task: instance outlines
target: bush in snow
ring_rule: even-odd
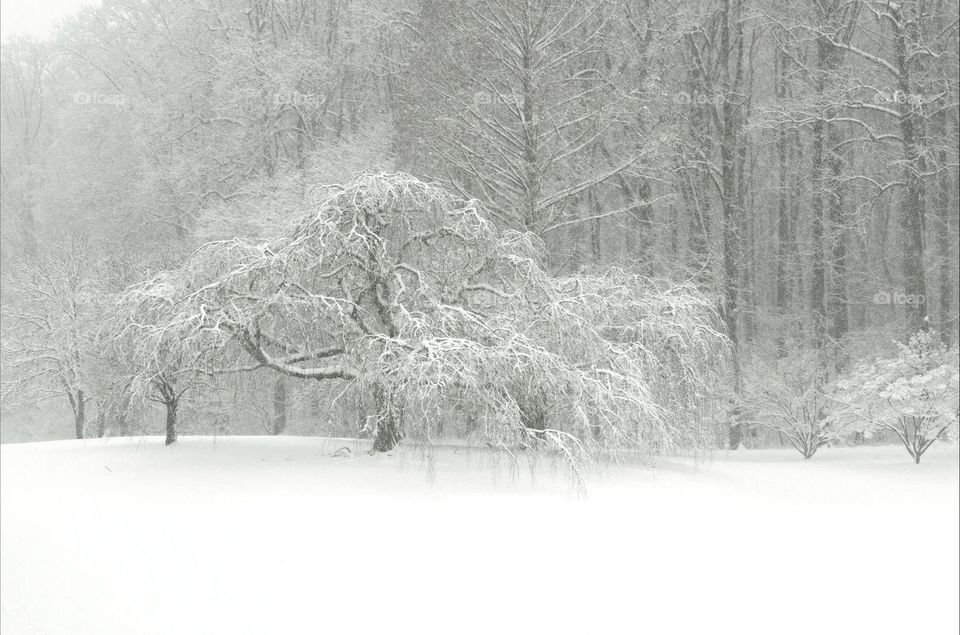
[[[843,379],[837,383],[836,406],[831,416],[832,420],[853,422],[861,426],[865,434],[882,430],[891,431],[900,439],[916,463],[920,463],[921,456],[938,439],[956,439],[960,396],[960,375],[957,349],[950,349],[938,342],[933,333],[923,331],[912,336],[906,344],[899,344],[899,354],[859,364]]]
[[[756,422],[786,438],[794,448],[803,455],[804,459],[809,459],[823,446],[841,437],[849,431],[849,426],[841,420],[828,417],[829,390],[825,365],[816,350],[796,350],[773,363],[756,360],[745,366],[745,408],[756,414]]]

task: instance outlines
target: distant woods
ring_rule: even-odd
[[[498,230],[528,232],[543,244],[542,268],[552,277],[590,275],[614,268],[651,279],[687,281],[712,302],[731,346],[729,407],[746,412],[757,368],[809,368],[815,393],[859,360],[878,354],[897,355],[892,342],[929,329],[949,349],[958,341],[958,147],[960,143],[957,4],[946,0],[704,0],[696,3],[631,0],[453,0],[449,1],[297,0],[108,1],[67,20],[50,41],[13,40],[2,45],[0,196],[3,208],[0,262],[17,283],[3,285],[4,300],[23,322],[40,311],[59,315],[17,346],[35,349],[47,329],[62,346],[39,375],[67,395],[79,421],[90,414],[76,367],[86,347],[77,344],[91,296],[118,298],[124,289],[161,270],[179,266],[201,243],[238,237],[267,241],[301,218],[318,185],[347,182],[359,171],[397,170],[440,185],[460,198],[477,198]],[[270,430],[286,429],[293,384],[274,383],[265,399]],[[746,429],[731,416],[727,443],[739,445]],[[111,378],[118,391],[110,408],[127,403],[123,377]],[[55,294],[43,294],[43,276],[57,281]]]

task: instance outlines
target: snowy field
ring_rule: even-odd
[[[512,475],[483,451],[449,447],[436,451],[434,479],[417,448],[369,457],[360,445],[347,457],[330,456],[344,443],[315,438],[267,437],[186,438],[170,448],[153,438],[2,445],[2,520],[0,577],[2,634],[347,633],[351,632],[428,633],[958,633],[960,473],[957,446],[934,446],[918,467],[901,447],[828,448],[806,463],[792,450],[720,452],[707,462],[665,461],[657,468],[623,467],[590,477],[588,498],[574,497],[563,474],[542,463],[532,481],[527,469]]]

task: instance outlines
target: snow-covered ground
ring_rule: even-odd
[[[154,437],[6,445],[0,447],[0,622],[3,634],[347,633],[351,632],[428,633],[958,633],[960,472],[957,446],[934,446],[918,467],[900,447],[832,448],[804,463],[793,450],[721,452],[704,464],[667,460],[657,468],[621,467],[590,478],[588,498],[574,497],[563,474],[542,463],[532,481],[526,469],[514,475],[483,451],[449,447],[435,451],[434,479],[419,449],[411,448],[369,457],[360,445],[347,458],[330,456],[345,443],[315,438],[263,437],[185,438],[170,448]]]

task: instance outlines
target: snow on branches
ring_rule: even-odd
[[[4,406],[37,402],[53,397],[67,399],[73,412],[76,438],[84,438],[86,421],[86,403],[91,397],[91,361],[95,351],[91,334],[96,317],[95,302],[97,296],[96,267],[88,256],[89,243],[85,239],[75,238],[56,245],[43,253],[15,262],[3,278],[5,296],[2,309],[3,335],[0,341],[4,362],[0,385],[0,399]]]
[[[321,188],[315,193],[312,212],[272,241],[256,244],[236,239],[203,245],[182,267],[131,289],[125,297],[124,331],[138,334],[131,343],[157,372],[172,364],[201,374],[262,367],[302,379],[339,380],[374,399],[376,450],[391,449],[405,434],[422,441],[436,437],[451,409],[472,420],[480,441],[495,447],[554,449],[576,466],[587,458],[631,449],[651,454],[684,445],[701,438],[696,418],[677,416],[709,393],[722,368],[726,344],[710,301],[690,286],[657,283],[623,271],[558,279],[547,274],[540,265],[541,243],[533,234],[499,230],[487,220],[482,206],[404,174],[366,174],[343,186]]]
[[[960,412],[960,373],[957,348],[950,349],[938,341],[932,332],[920,331],[911,337],[906,344],[899,343],[899,354],[859,364],[843,379],[837,383],[837,406],[832,416],[837,419],[857,422],[866,433],[889,431],[896,435],[906,448],[915,462],[919,463],[924,452],[939,438],[956,439]]]
[[[757,416],[757,423],[781,435],[806,459],[810,459],[823,446],[838,440],[851,431],[850,426],[847,422],[828,416],[832,398],[831,387],[828,383],[827,370],[818,351],[806,349],[794,349],[786,356],[772,364],[758,359],[747,365],[744,400],[746,408]]]

